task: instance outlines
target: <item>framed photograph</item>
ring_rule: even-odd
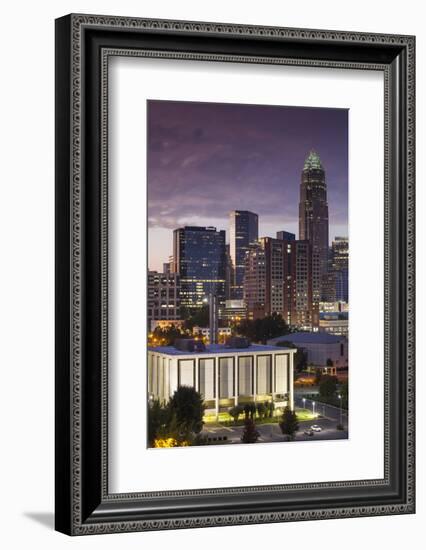
[[[72,14],[56,20],[56,530],[73,535],[414,513],[414,270],[415,38],[405,36]]]

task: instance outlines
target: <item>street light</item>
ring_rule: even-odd
[[[315,401],[312,401],[312,404],[313,416],[315,416]]]
[[[303,403],[303,407],[305,410],[306,406],[305,408],[306,401],[306,398],[303,397],[302,399]]]
[[[340,403],[340,425],[343,426],[342,421],[342,395],[340,394],[338,394],[338,396]]]

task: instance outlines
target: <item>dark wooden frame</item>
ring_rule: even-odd
[[[414,165],[415,99],[414,95],[415,39],[410,36],[252,26],[83,15],[72,15],[56,20],[56,529],[72,535],[346,517],[414,513]],[[282,485],[181,491],[178,499],[175,492],[109,494],[107,482],[107,415],[108,381],[106,376],[107,354],[107,219],[106,215],[107,179],[105,144],[108,107],[105,91],[108,59],[111,55],[139,55],[149,57],[345,68],[382,70],[385,80],[385,229],[385,431],[384,435],[385,475],[382,480],[347,481],[298,485]]]

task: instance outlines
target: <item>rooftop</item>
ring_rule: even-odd
[[[319,156],[314,150],[311,150],[309,154],[305,160],[304,166],[304,170],[309,170],[313,169],[322,170],[323,168],[320,157]]]
[[[326,332],[299,332],[297,333],[293,333],[281,336],[268,340],[268,344],[272,344],[273,345],[281,341],[286,341],[291,342],[294,344],[305,344],[309,343],[316,344],[325,344],[338,343],[345,339],[343,336],[339,336],[330,334]]]
[[[196,351],[192,352],[185,350],[181,350],[177,349],[173,346],[166,346],[148,347],[148,351],[152,351],[172,356],[204,355],[215,354],[221,354],[226,355],[226,354],[249,353],[274,352],[278,352],[286,349],[290,350],[290,348],[278,347],[274,345],[267,345],[253,344],[246,348],[230,348],[220,344],[214,344],[210,345],[207,345],[205,351]]]

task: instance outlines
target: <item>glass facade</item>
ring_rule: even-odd
[[[206,298],[210,294],[216,295],[220,303],[224,303],[225,295],[226,260],[225,231],[218,231],[212,227],[185,227],[174,230],[174,271],[180,275],[180,304],[188,308],[197,308],[202,307]]]
[[[255,244],[258,238],[258,215],[248,211],[234,211],[230,213],[230,257],[232,269],[232,278],[231,299],[243,299],[243,287],[245,268],[245,261],[246,253],[251,245]]]

